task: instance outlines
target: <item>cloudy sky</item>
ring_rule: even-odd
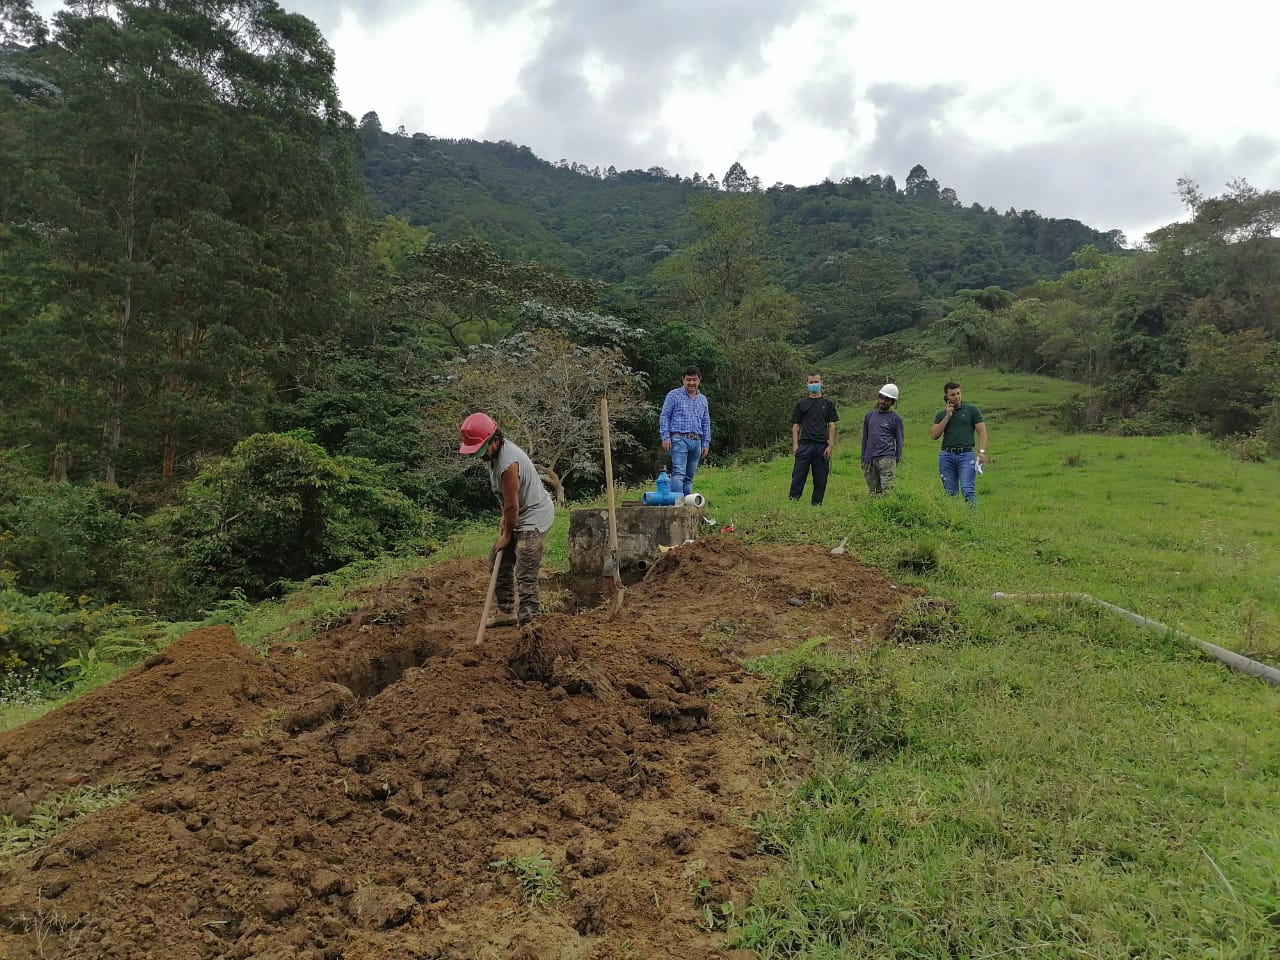
[[[283,0],[282,5],[315,19],[336,50],[343,104],[357,117],[376,110],[385,129],[526,143],[538,156],[622,169],[661,166],[682,174],[723,172],[737,159],[766,185],[779,181],[799,185],[875,172],[894,175],[900,184],[916,162],[967,203],[1036,210],[1047,216],[1074,217],[1101,229],[1121,228],[1133,242],[1155,227],[1182,218],[1174,181],[1189,175],[1211,194],[1239,176],[1262,188],[1280,188],[1280,4],[1248,0],[1075,0],[1070,4],[1001,0],[887,2],[868,0]]]

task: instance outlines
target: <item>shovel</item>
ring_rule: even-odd
[[[846,545],[849,538],[846,536],[841,541],[838,546],[834,548],[830,551],[830,555],[835,556],[841,556],[845,554],[846,550]]]
[[[493,556],[493,570],[489,582],[482,614],[475,642],[477,646],[481,645],[484,638],[487,622],[492,609],[496,587],[496,582],[501,564],[501,556]]]
[[[605,565],[604,575],[612,577],[614,591],[608,602],[607,614],[609,619],[615,618],[622,608],[624,589],[621,582],[618,554],[618,541],[614,487],[611,457],[611,443],[607,397],[600,397],[600,412],[605,471],[610,553]]]

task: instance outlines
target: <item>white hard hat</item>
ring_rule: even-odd
[[[880,388],[879,395],[897,401],[899,398],[899,389],[895,383],[888,383]]]

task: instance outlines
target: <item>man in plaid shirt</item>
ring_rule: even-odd
[[[692,493],[693,480],[701,458],[707,454],[711,439],[711,430],[708,400],[699,391],[701,370],[696,366],[689,366],[683,371],[682,387],[671,390],[666,396],[659,419],[659,430],[664,451],[669,452],[671,463],[671,490],[683,497]]]

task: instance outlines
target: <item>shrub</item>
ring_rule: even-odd
[[[0,464],[4,490],[0,495],[0,570],[11,571],[26,590],[36,592],[49,591],[75,595],[89,592],[119,595],[125,588],[124,563],[135,528],[126,494],[114,488],[98,485],[82,486],[44,481],[16,468],[12,462]]]
[[[429,516],[388,483],[375,463],[357,458],[332,457],[305,436],[290,434],[259,434],[240,442],[229,457],[210,462],[179,494],[175,505],[157,514],[153,522],[179,572],[178,583],[171,586],[162,569],[152,570],[157,595],[185,612],[239,591],[256,600],[274,594],[283,582],[301,580],[358,559],[401,549],[423,549]]]
[[[1051,426],[1065,433],[1087,432],[1099,429],[1102,425],[1104,414],[1104,402],[1095,392],[1081,392],[1073,395],[1055,407]]]
[[[134,623],[136,618],[128,611],[114,605],[90,605],[84,598],[74,601],[62,594],[49,592],[29,596],[14,588],[12,578],[0,579],[0,669],[9,674],[25,673],[40,685],[51,685],[62,680],[66,672],[65,664],[92,647],[98,637]]]
[[[1270,452],[1270,445],[1265,437],[1259,432],[1248,434],[1240,434],[1229,436],[1219,441],[1216,446],[1234,458],[1245,462],[1265,462]]]

